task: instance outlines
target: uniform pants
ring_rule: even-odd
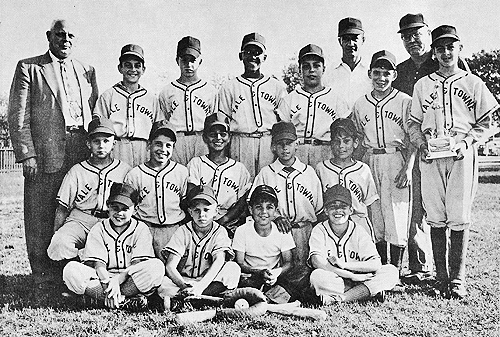
[[[348,290],[361,283],[365,285],[369,289],[371,296],[372,296],[384,290],[391,290],[399,281],[399,271],[395,266],[388,264],[383,266],[378,270],[377,270],[372,278],[363,282],[355,282],[349,279],[344,279],[333,272],[321,269],[317,269],[313,270],[310,276],[310,281],[311,285],[315,291],[316,295],[342,295]]]
[[[299,159],[301,161],[306,164],[316,168],[317,164],[332,157],[332,154],[330,145],[320,145],[304,144],[300,144],[297,148],[296,155]]]
[[[225,263],[223,267],[219,272],[213,281],[221,282],[227,289],[234,289],[238,286],[239,278],[240,280],[241,269],[237,263],[230,261]],[[180,289],[168,276],[165,276],[158,290],[158,294],[163,298],[167,297],[171,298],[177,294]],[[202,277],[194,278],[183,276],[184,282],[194,285],[202,279]]]
[[[195,157],[204,155],[208,153],[208,148],[202,137],[202,132],[198,132],[194,135],[186,135],[182,132],[177,132],[176,136],[177,140],[175,144],[173,153],[172,157],[172,161],[176,162],[185,166],[191,159]]]
[[[139,165],[145,163],[149,158],[149,153],[147,147],[147,140],[137,139],[131,140],[127,138],[120,138],[116,143],[113,148],[112,154],[114,158],[118,159],[126,163],[132,167],[132,168]]]
[[[147,223],[153,238],[153,247],[156,257],[158,258],[164,263],[166,262],[166,258],[162,255],[162,251],[167,245],[174,233],[179,228],[179,224],[160,226],[153,226],[146,222]]]
[[[238,134],[236,133],[232,135],[230,150],[230,157],[235,160],[242,162],[249,172],[252,178],[254,178],[264,166],[271,164],[274,160],[274,155],[271,150],[271,135],[264,135],[259,138],[250,137],[244,134]]]
[[[311,234],[312,228],[312,224],[308,221],[301,222],[295,223],[293,229],[292,227],[291,233],[295,243],[296,247],[292,251],[292,255],[294,266],[305,266],[309,255],[309,239]]]
[[[138,290],[142,293],[146,293],[154,287],[158,287],[162,281],[164,273],[164,267],[162,262],[158,259],[153,258],[131,265],[126,269],[128,274],[132,279]],[[79,262],[74,261],[70,261],[63,270],[63,279],[68,289],[79,295],[83,295],[90,281],[99,279],[95,269]],[[117,273],[111,273],[111,278]]]

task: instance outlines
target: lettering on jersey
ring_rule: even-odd
[[[151,111],[146,107],[136,103],[136,111],[147,116],[153,121],[154,119],[153,112]]]
[[[179,103],[174,99],[171,101],[172,111],[174,111],[179,107]]]
[[[364,119],[363,117],[360,121],[361,126],[364,127],[372,120],[366,115],[365,114]]]
[[[230,179],[226,177],[225,176],[222,183],[227,186],[231,188],[236,192],[238,192],[239,189],[237,183],[233,181]]]
[[[428,109],[433,103],[436,96],[434,92],[432,92],[428,97],[427,99],[424,99],[424,103],[422,105],[422,109],[424,113],[425,113]]]
[[[264,100],[268,101],[274,105],[276,108],[277,106],[277,101],[276,97],[268,93],[264,92],[260,92],[261,96]]]
[[[350,250],[349,251],[349,258],[352,260],[360,261],[360,258],[358,253],[354,251]]]
[[[336,118],[336,113],[333,108],[332,108],[325,103],[318,101],[317,104],[317,108],[325,112],[329,115],[334,119]]]
[[[297,183],[297,191],[302,194],[305,198],[309,200],[312,205],[314,202],[314,200],[312,192],[307,189],[308,188],[299,183]]]
[[[75,202],[79,202],[83,200],[89,193],[92,189],[89,185],[90,184],[85,184],[80,191],[78,191],[77,195],[75,198]]]
[[[349,180],[348,183],[348,187],[349,189],[354,195],[358,201],[362,202],[363,199],[362,192],[359,187],[358,185],[357,185],[353,182]]]
[[[474,110],[476,106],[476,102],[473,100],[471,96],[470,96],[465,92],[461,89],[457,88],[453,88],[453,93],[456,97],[457,96],[462,99],[469,111],[473,111]]]
[[[116,104],[113,104],[110,108],[110,114],[116,113],[117,112],[121,110],[118,105],[119,104],[114,103]]]
[[[204,255],[204,259],[208,261],[209,261],[210,265],[212,262],[212,257],[211,253],[207,252]]]
[[[294,109],[291,109],[291,115],[293,115],[299,112],[302,108],[297,104],[295,107],[295,111]]]
[[[143,201],[142,200],[150,193],[150,191],[147,187],[143,187],[141,191],[140,192],[139,203]]]
[[[205,102],[202,98],[195,95],[194,96],[193,102],[204,110],[207,116],[211,114],[211,109],[209,104]]]
[[[135,244],[133,245],[131,245],[127,244],[125,248],[125,251],[130,254],[132,252],[133,248],[137,247],[136,246]]]
[[[386,109],[385,114],[385,118],[386,118],[394,122],[402,129],[404,128],[403,125],[403,120],[401,116],[399,116],[393,112],[391,111],[387,111]]]
[[[246,99],[241,95],[239,95],[238,98],[235,99],[234,104],[234,108],[232,109],[232,113],[236,113],[239,107]]]
[[[178,195],[180,198],[181,196],[181,190],[178,186],[171,182],[166,182],[164,186],[164,190],[167,191],[171,191]]]

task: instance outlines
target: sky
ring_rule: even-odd
[[[495,24],[500,16],[497,0],[421,0],[417,1],[395,0],[256,0],[252,1],[238,0],[84,0],[1,0],[0,9],[0,94],[8,93],[17,61],[21,59],[45,53],[49,49],[45,34],[54,18],[66,18],[76,23],[78,38],[73,53],[74,57],[95,67],[100,93],[122,79],[117,69],[118,59],[121,47],[129,43],[139,44],[145,51],[146,71],[141,81],[142,85],[156,92],[169,81],[178,77],[179,71],[175,61],[176,45],[183,36],[190,35],[201,39],[203,62],[198,73],[207,80],[221,76],[242,74],[243,68],[238,56],[242,38],[246,33],[259,32],[267,39],[268,60],[262,66],[263,72],[281,77],[282,69],[296,58],[300,48],[310,43],[318,44],[324,50],[326,67],[335,67],[340,63],[341,50],[337,40],[338,21],[347,16],[361,18],[366,38],[362,53],[365,59],[370,59],[373,53],[384,48],[395,54],[399,63],[408,57],[397,31],[399,19],[407,13],[423,13],[430,27],[434,28],[442,24],[450,24],[456,27],[464,45],[463,56],[467,57],[483,49],[488,50],[500,48],[500,24]]]

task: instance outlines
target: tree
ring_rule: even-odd
[[[296,85],[301,85],[302,81],[299,71],[299,69],[298,64],[294,58],[290,58],[291,63],[283,69],[283,80],[287,86],[287,92],[289,92],[293,91]]]
[[[6,93],[1,93],[0,96],[0,147],[6,147],[10,146],[10,140],[8,127],[7,116],[8,97]]]
[[[489,89],[494,95],[496,99],[500,101],[500,49],[489,51],[481,50],[480,52],[473,54],[471,58],[466,60],[472,72],[473,73],[481,78],[486,84]]]

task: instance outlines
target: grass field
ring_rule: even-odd
[[[173,315],[155,312],[135,314],[118,311],[82,309],[76,301],[65,301],[56,294],[41,294],[34,291],[31,286],[30,270],[25,248],[22,216],[22,179],[19,174],[0,174],[0,336],[211,336],[399,336],[499,336],[499,318],[500,213],[500,186],[498,182],[498,171],[483,172],[473,211],[474,220],[467,264],[469,296],[463,300],[448,300],[427,296],[428,288],[414,286],[408,287],[405,293],[391,293],[384,303],[369,302],[357,304],[332,305],[324,308],[329,315],[326,321],[316,322],[270,314],[251,320],[208,322],[187,326],[179,326],[175,323]]]

